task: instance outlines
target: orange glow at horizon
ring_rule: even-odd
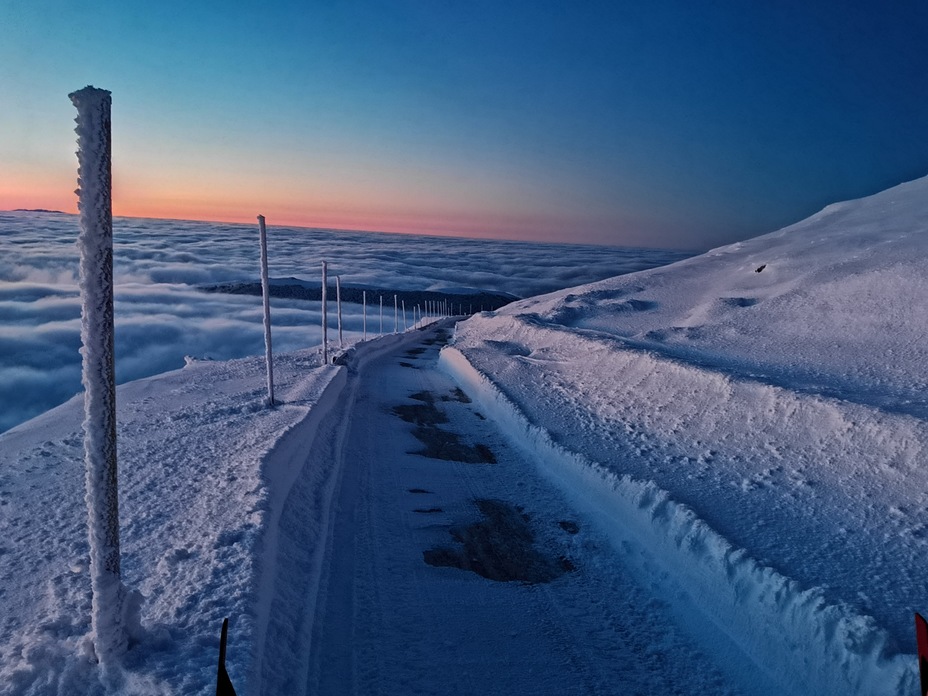
[[[243,200],[221,201],[198,199],[192,196],[159,201],[114,199],[113,216],[253,224],[258,214],[266,215],[269,225],[330,229],[488,238],[552,241],[559,236],[557,221],[544,216],[492,215],[469,214],[450,211],[446,214],[432,210],[420,212],[412,210],[386,209],[377,210],[374,206],[352,210],[308,205],[304,206],[275,202],[264,205]],[[20,181],[13,183],[0,181],[0,210],[27,209],[47,209],[77,214],[76,181],[50,186],[47,180],[40,182]]]

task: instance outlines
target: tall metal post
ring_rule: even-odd
[[[81,295],[82,382],[84,387],[84,418],[85,500],[87,505],[92,599],[91,625],[96,656],[105,672],[117,664],[128,646],[128,636],[123,615],[126,595],[121,579],[116,434],[116,390],[114,344],[113,260],[111,180],[111,95],[109,91],[89,86],[68,95],[77,110],[79,210],[80,235],[77,242],[80,254],[79,279]]]
[[[268,398],[268,405],[273,407],[275,403],[273,383],[273,365],[271,331],[270,304],[270,297],[265,216],[258,215],[260,246],[261,280],[262,287],[264,324],[266,355],[266,370]]]

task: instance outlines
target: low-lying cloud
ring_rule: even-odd
[[[261,300],[253,296],[203,293],[194,286],[233,281],[258,280],[257,226],[119,218],[114,221],[114,256],[117,378],[120,383],[183,367],[185,355],[225,360],[264,352]],[[505,292],[524,297],[672,262],[687,255],[670,251],[493,241],[273,227],[267,228],[271,276],[319,281],[322,259],[329,263],[330,281],[338,273],[343,283],[392,289],[429,290],[462,287]],[[0,432],[56,406],[80,392],[80,300],[78,286],[77,217],[69,215],[17,212],[0,214],[0,236],[3,240],[0,280]],[[273,298],[272,309],[274,348],[281,353],[321,343],[321,303]],[[346,304],[342,313],[347,340],[360,337],[363,323],[360,305]],[[378,298],[371,296],[367,327],[372,335],[379,329]],[[392,298],[384,297],[384,330],[394,329]],[[337,339],[334,311],[330,311],[330,339]]]

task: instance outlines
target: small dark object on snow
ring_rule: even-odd
[[[572,535],[579,533],[579,526],[576,522],[568,520],[561,520],[558,524],[564,531]]]
[[[226,651],[228,628],[228,617],[223,622],[221,633],[216,692],[216,696],[237,696],[226,669],[225,664]]]
[[[764,264],[755,269],[755,272],[758,273],[762,272],[766,267],[766,264]]]

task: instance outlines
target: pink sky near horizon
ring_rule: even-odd
[[[550,242],[600,243],[616,246],[615,220],[598,218],[593,214],[581,219],[576,213],[559,215],[557,211],[506,210],[501,206],[469,206],[466,195],[461,202],[426,196],[398,195],[388,187],[378,191],[361,185],[357,193],[328,183],[317,193],[302,193],[273,182],[263,187],[252,181],[244,181],[227,172],[198,184],[181,181],[141,177],[132,172],[120,177],[119,167],[114,165],[114,189],[113,212],[115,216],[254,224],[257,214],[263,214],[271,225],[516,240]],[[60,168],[42,171],[18,171],[15,177],[0,175],[0,210],[45,209],[77,214],[77,182],[76,169],[70,173]],[[628,233],[621,236],[622,245],[662,246],[659,241],[636,232],[630,222]]]

